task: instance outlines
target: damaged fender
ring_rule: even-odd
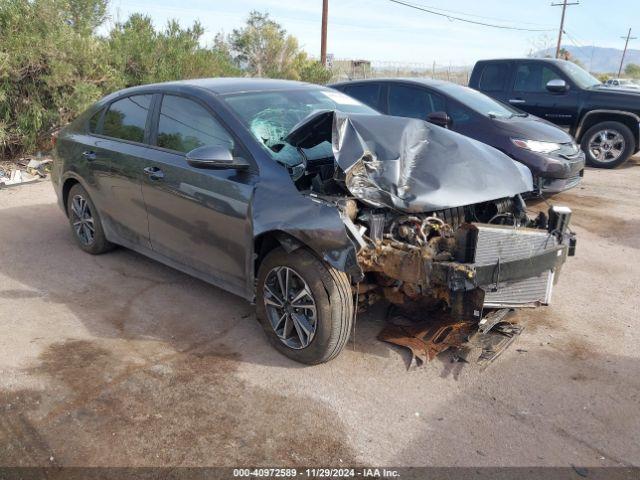
[[[273,234],[286,251],[292,251],[301,246],[307,247],[331,266],[350,275],[356,281],[362,277],[362,271],[356,259],[356,248],[353,241],[348,236],[343,222],[336,207],[326,201],[306,195],[302,195],[291,182],[285,170],[274,164],[274,168],[263,170],[260,182],[256,185],[250,213],[254,240],[264,235]],[[247,266],[250,283],[247,287],[253,292],[253,283],[255,276],[253,261]],[[282,179],[276,180],[270,176],[285,176],[290,188]],[[254,252],[249,258],[254,259],[258,252]],[[287,188],[283,188],[283,183]]]

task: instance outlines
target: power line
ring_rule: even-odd
[[[551,6],[562,6],[562,10],[560,26],[558,36],[557,46],[556,49],[555,58],[558,58],[559,56],[561,45],[562,36],[564,25],[565,15],[567,6],[576,5],[580,2],[569,3],[565,0],[563,0],[563,3],[558,3],[556,4],[552,3]]]
[[[493,24],[467,19],[436,11],[413,4],[404,2],[399,0],[387,0],[393,3],[401,5],[421,11],[446,18],[452,21],[458,21],[489,27],[508,30],[539,32],[551,31],[553,29],[535,29]]]
[[[446,9],[435,7],[431,5],[426,5],[422,3],[414,2],[410,2],[417,6],[434,10],[447,13],[459,14],[468,17],[478,18],[488,20],[492,20],[500,22],[509,22],[512,20],[501,18],[485,16],[474,14],[467,13],[459,11]],[[520,23],[527,25],[547,26],[547,25],[534,22],[520,21]]]
[[[580,48],[584,48],[585,46],[582,42],[578,41],[578,39],[570,34],[567,30],[564,30],[563,32],[575,46]]]

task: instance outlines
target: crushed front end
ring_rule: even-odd
[[[528,217],[521,197],[515,197],[433,212],[405,214],[357,205],[354,199],[344,202],[343,219],[359,247],[357,259],[366,276],[358,288],[361,303],[372,303],[383,298],[394,304],[413,304],[425,309],[437,308],[438,304],[449,307],[452,318],[462,320],[481,320],[485,308],[532,307],[549,304],[553,287],[565,258],[575,250],[575,238],[569,230],[570,211],[565,208],[551,207],[548,215],[540,214],[534,220]]]
[[[549,304],[554,284],[567,257],[575,252],[576,239],[569,227],[571,212],[567,207],[554,207],[531,218],[521,195],[534,189],[530,170],[492,147],[420,120],[378,115],[349,115],[330,111],[313,114],[289,133],[284,142],[298,149],[305,161],[292,175],[301,193],[336,207],[355,248],[355,255],[362,274],[353,289],[360,309],[383,298],[404,311],[412,326],[394,324],[381,338],[411,348],[416,357],[428,359],[434,354],[472,337],[473,329],[484,334],[501,323],[506,337],[519,329],[504,326],[505,311],[517,307],[532,307]],[[490,345],[483,355],[497,347]],[[415,323],[429,320],[425,326]]]

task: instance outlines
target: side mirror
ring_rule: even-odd
[[[196,148],[186,154],[186,160],[188,164],[196,168],[209,169],[244,169],[250,167],[247,161],[241,158],[234,158],[231,151],[227,146],[219,145],[210,145]]]
[[[451,119],[447,113],[443,111],[438,111],[427,114],[427,121],[434,124],[448,129],[452,122]]]
[[[557,78],[558,79],[553,79],[549,81],[546,85],[547,90],[553,93],[563,93],[568,91],[569,87],[565,80]]]

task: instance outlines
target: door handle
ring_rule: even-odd
[[[82,155],[86,160],[91,161],[96,160],[96,153],[93,151],[84,151],[83,153],[82,151]]]
[[[509,99],[509,103],[514,104],[522,104],[526,103],[525,99],[517,98],[515,99]]]
[[[164,173],[160,168],[156,167],[145,167],[143,171],[150,179],[155,180],[159,180],[163,178],[164,178]]]

